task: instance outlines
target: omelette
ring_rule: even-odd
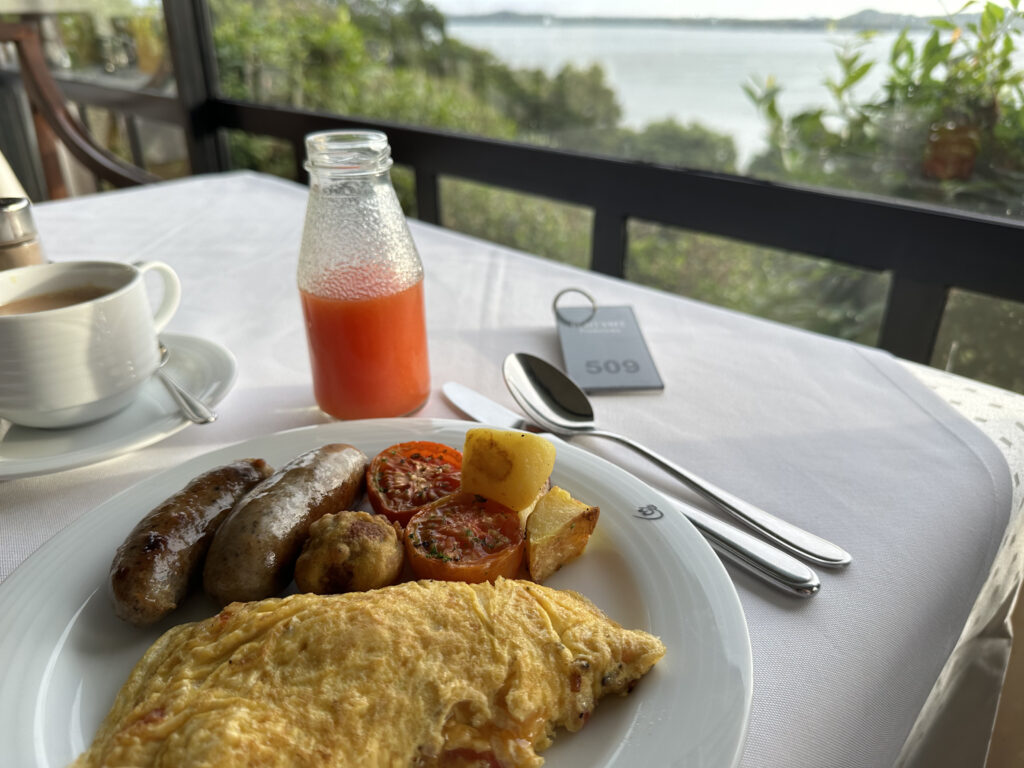
[[[75,761],[75,768],[106,766],[224,767],[237,766],[359,766],[363,768],[528,768],[544,764],[538,753],[549,746],[558,726],[574,732],[583,726],[601,695],[626,693],[666,652],[661,640],[643,631],[623,629],[579,593],[551,589],[531,582],[499,579],[496,583],[410,582],[367,592],[325,596],[305,594],[230,605],[207,620],[175,627],[160,637],[135,667],[88,750]]]

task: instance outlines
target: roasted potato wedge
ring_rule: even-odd
[[[532,501],[525,507],[517,510],[519,516],[522,529],[525,532],[529,516],[530,516],[542,497],[549,491],[551,487],[550,479],[546,481]]]
[[[586,546],[599,518],[599,509],[574,499],[566,490],[554,485],[539,501],[527,521],[526,532],[526,548],[528,567],[531,578],[537,582],[542,582],[566,563],[580,555]]]
[[[553,444],[540,436],[530,433],[483,428],[478,428],[467,431],[463,451],[462,476],[462,489],[517,510],[524,510],[534,503],[549,478],[554,465],[556,451]]]

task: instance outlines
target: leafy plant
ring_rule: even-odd
[[[917,104],[925,108],[933,120],[970,124],[989,129],[995,125],[1002,100],[1020,101],[1023,73],[1015,68],[1013,55],[1016,50],[1015,38],[1021,34],[1019,0],[1010,0],[1007,9],[988,1],[976,20],[958,23],[955,17],[977,4],[972,0],[951,17],[932,20],[933,32],[917,52],[904,30],[897,39],[890,55],[891,74],[886,83],[887,100],[882,105]]]
[[[781,87],[771,79],[749,82],[744,88],[767,124],[769,149],[751,164],[752,173],[949,203],[1005,212],[1007,197],[1013,202],[1021,197],[1020,183],[999,175],[1000,170],[1024,168],[1024,73],[1013,61],[1024,18],[1017,0],[1010,0],[1006,8],[987,1],[978,15],[964,15],[979,3],[972,0],[952,15],[931,20],[932,32],[918,47],[904,29],[892,44],[882,95],[859,101],[852,90],[878,62],[864,60],[858,46],[867,37],[846,45],[835,54],[840,75],[826,84],[834,102],[829,106],[784,117],[777,104]],[[926,178],[968,180],[974,184],[925,184]]]
[[[783,87],[770,76],[761,81],[753,79],[742,87],[767,122],[769,147],[767,152],[754,159],[749,170],[753,175],[795,178],[812,183],[845,186],[844,180],[864,175],[856,167],[862,159],[876,155],[878,141],[874,123],[875,109],[873,104],[857,102],[853,91],[877,63],[864,58],[863,48],[875,33],[863,33],[838,47],[835,56],[839,71],[838,77],[826,79],[825,85],[834,102],[829,106],[804,111],[790,117],[784,116],[777,103]]]

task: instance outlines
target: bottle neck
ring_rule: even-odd
[[[390,182],[389,170],[391,165],[389,160],[387,167],[370,172],[366,171],[353,172],[351,169],[313,165],[307,161],[304,166],[305,170],[309,173],[310,183],[319,185],[328,184],[377,184]]]
[[[374,176],[387,172],[393,164],[390,146],[385,135],[376,131],[327,131],[311,134],[306,137],[306,153],[307,159],[304,167],[309,173],[340,175],[351,177]]]

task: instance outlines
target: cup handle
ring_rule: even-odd
[[[154,313],[153,321],[155,331],[160,334],[176,311],[180,303],[181,293],[181,285],[178,277],[172,268],[163,262],[155,261],[140,261],[133,264],[143,275],[151,270],[158,272],[164,284],[164,289],[161,304]]]

